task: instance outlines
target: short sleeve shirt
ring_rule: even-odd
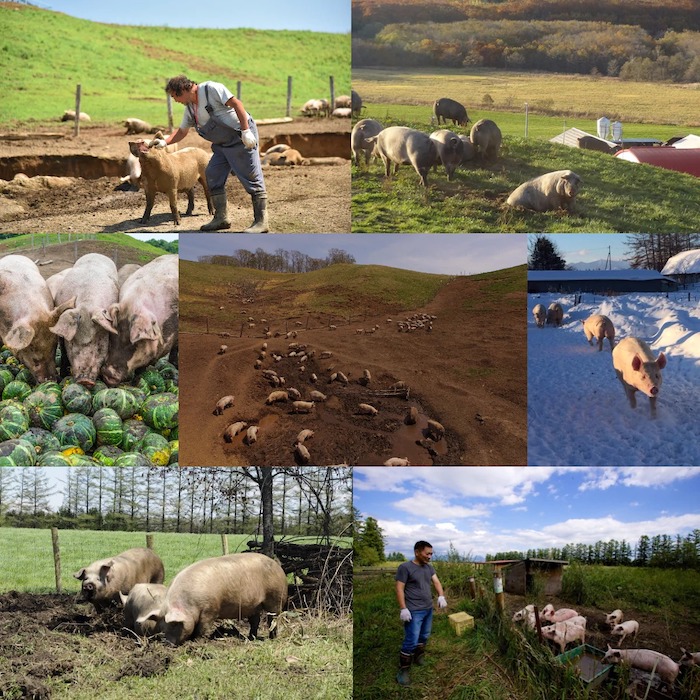
[[[433,603],[432,598],[431,580],[436,573],[432,565],[428,564],[422,566],[415,564],[412,560],[401,564],[398,568],[395,576],[395,580],[405,583],[404,594],[406,606],[409,610],[423,610],[431,608]]]
[[[214,115],[225,124],[237,130],[242,129],[236,111],[224,104],[234,95],[223,84],[211,81],[205,81],[197,86],[198,104],[186,105],[180,127],[186,129],[199,125],[204,125],[209,119],[209,115],[205,108],[208,103],[212,106]],[[207,96],[205,86],[208,86],[209,102],[207,102]],[[196,110],[196,121],[193,116],[193,110]]]

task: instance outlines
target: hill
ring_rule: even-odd
[[[350,36],[306,31],[260,31],[249,29],[192,29],[130,26],[98,23],[27,5],[0,1],[0,29],[6,98],[0,105],[0,124],[33,121],[55,121],[68,109],[74,109],[76,84],[82,85],[82,109],[97,123],[120,121],[136,116],[153,124],[167,125],[165,83],[169,77],[184,73],[198,82],[209,79],[223,82],[235,93],[237,81],[242,81],[241,99],[256,119],[285,116],[288,74],[293,76],[293,110],[294,114],[308,98],[329,96],[329,75],[334,77],[336,95],[350,94]],[[176,107],[176,124],[181,113]]]

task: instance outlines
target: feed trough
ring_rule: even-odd
[[[590,645],[586,644],[574,648],[564,653],[557,656],[556,660],[561,663],[573,666],[582,681],[590,688],[596,687],[601,684],[611,671],[613,665],[603,663],[603,659],[605,652]]]

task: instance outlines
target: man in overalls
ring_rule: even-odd
[[[254,120],[246,111],[242,103],[221,83],[206,81],[200,84],[195,83],[183,75],[168,80],[165,90],[176,102],[186,105],[180,127],[165,139],[166,143],[176,143],[184,138],[193,126],[203,138],[211,141],[213,154],[206,170],[206,175],[215,212],[214,219],[200,228],[205,232],[231,228],[231,223],[227,214],[226,181],[230,171],[235,174],[252,198],[254,217],[254,223],[243,231],[247,233],[268,233],[267,196],[258,149],[258,133]]]

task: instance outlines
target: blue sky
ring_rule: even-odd
[[[593,543],[599,540],[624,539],[634,545],[642,534],[685,534],[700,526],[700,467],[583,468],[511,467],[415,467],[401,468],[359,467],[354,469],[353,502],[364,517],[371,516],[377,519],[386,539],[386,552],[399,551],[412,556],[414,542],[422,538],[430,542],[437,553],[446,553],[450,543],[461,553],[480,558],[489,553],[511,550],[525,551],[530,548],[562,546],[568,543]]]
[[[624,244],[627,234],[547,234],[547,238],[556,244],[561,255],[568,264],[579,262],[589,262],[597,260],[606,260],[609,246],[612,260],[624,260],[627,254]]]
[[[238,249],[254,250],[259,247],[270,253],[278,249],[296,250],[314,257],[326,257],[329,248],[343,249],[354,256],[358,264],[374,264],[438,274],[473,274],[507,268],[525,263],[527,256],[525,234],[347,234],[284,234],[280,235],[192,234],[180,234],[179,250],[181,259],[196,260],[200,255],[229,254]]]
[[[351,29],[351,0],[306,0],[302,2],[291,2],[287,0],[266,0],[250,3],[236,3],[229,0],[200,0],[196,3],[179,0],[117,0],[110,2],[101,2],[94,0],[51,0],[37,3],[42,7],[80,18],[103,23],[127,25],[149,25],[174,27],[239,28],[305,30],[338,33],[348,33]]]

